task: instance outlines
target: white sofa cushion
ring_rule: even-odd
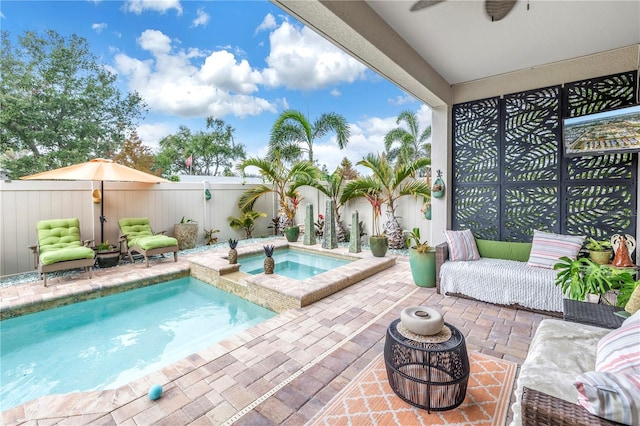
[[[599,340],[612,330],[555,319],[546,319],[541,322],[531,343],[527,358],[521,367],[517,382],[516,401],[512,406],[514,416],[511,425],[518,426],[522,425],[521,412],[522,387],[527,387],[556,397],[577,404],[578,400],[578,393],[574,385],[576,378],[584,372],[595,370],[596,348]]]
[[[489,303],[507,305],[518,304],[526,308],[546,311],[563,312],[563,295],[560,287],[555,285],[556,271],[543,268],[530,267],[524,262],[500,259],[481,258],[475,261],[444,262],[441,267],[440,278],[440,290],[442,294],[455,293],[466,295],[475,299]]]

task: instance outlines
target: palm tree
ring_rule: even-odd
[[[314,163],[313,152],[313,145],[315,141],[325,136],[331,131],[335,132],[339,148],[342,149],[347,145],[350,134],[349,125],[344,117],[336,113],[326,113],[321,115],[312,125],[302,113],[295,110],[285,110],[278,118],[272,128],[269,144],[268,158],[274,158],[275,150],[279,151],[284,160],[293,162],[300,159],[303,152],[307,151],[309,163]]]
[[[243,175],[247,167],[256,167],[263,178],[269,184],[260,184],[244,192],[239,199],[238,206],[242,211],[246,211],[259,197],[271,193],[277,194],[279,205],[279,214],[286,215],[289,227],[291,225],[298,206],[301,200],[296,190],[300,186],[307,185],[311,182],[319,179],[321,174],[318,168],[309,162],[305,161],[298,162],[289,167],[284,164],[276,150],[274,161],[252,157],[245,160],[238,166]]]
[[[372,174],[349,182],[343,188],[341,202],[344,203],[353,198],[361,196],[376,200],[380,203],[387,205],[387,220],[384,226],[384,232],[389,240],[389,247],[397,249],[405,248],[405,239],[397,218],[395,214],[396,202],[400,197],[410,195],[416,198],[422,196],[426,203],[430,198],[431,190],[426,181],[413,179],[418,170],[430,165],[431,161],[429,158],[420,158],[405,164],[397,164],[394,168],[388,161],[385,154],[379,155],[369,154],[367,157],[356,163],[371,170]]]
[[[417,114],[408,110],[404,110],[397,117],[396,124],[405,123],[406,127],[398,127],[388,132],[384,137],[385,148],[389,161],[395,161],[406,164],[416,160],[421,157],[431,157],[431,144],[426,142],[430,138],[432,129],[431,126],[426,127],[422,132],[420,132]],[[397,142],[400,146],[393,146]]]

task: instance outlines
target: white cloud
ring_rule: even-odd
[[[199,77],[203,82],[211,84],[219,88],[244,94],[249,94],[258,90],[257,84],[262,82],[261,74],[257,71],[251,69],[248,61],[242,60],[239,64],[236,60],[234,55],[226,51],[216,51],[207,57],[199,73]]]
[[[103,30],[107,28],[107,24],[105,23],[94,23],[93,25],[92,23],[92,28],[96,33],[100,34]]]
[[[284,21],[280,26],[270,34],[271,51],[266,60],[270,67],[263,71],[265,83],[272,87],[285,86],[291,89],[317,89],[345,82],[350,83],[363,77],[366,70],[365,66],[340,50],[307,27],[300,28]]]
[[[175,133],[176,129],[166,125],[165,123],[147,123],[139,126],[136,130],[139,137],[143,144],[152,147],[155,151],[155,149],[159,149],[159,141],[166,136],[170,134]]]
[[[156,30],[145,30],[142,34],[137,40],[139,45],[144,49],[149,51],[156,56],[158,55],[167,54],[171,51],[171,39],[160,31]]]
[[[256,34],[259,32],[276,28],[276,21],[274,16],[270,13],[268,13],[264,18],[260,25],[256,28],[255,32]]]
[[[182,7],[179,0],[127,0],[124,6],[124,10],[132,13],[140,14],[145,11],[153,11],[162,13],[166,13],[168,10],[175,9],[178,15],[182,15]]]
[[[249,115],[258,115],[265,111],[276,112],[276,106],[265,99],[253,96],[262,80],[261,73],[251,68],[246,60],[237,62],[233,54],[226,51],[217,51],[209,54],[201,66],[192,65],[191,58],[204,56],[198,49],[174,51],[171,39],[158,30],[145,30],[138,39],[139,45],[152,54],[153,58],[144,61],[121,54],[115,57],[115,66],[119,73],[129,77],[129,86],[143,97],[151,109],[159,112],[186,117],[218,116],[223,117],[230,114],[241,117]]]
[[[393,105],[399,105],[397,106],[404,105],[410,103],[417,102],[417,101],[414,97],[409,95],[404,95],[406,96],[396,96],[398,97],[388,99],[388,102]]]
[[[192,22],[192,26],[194,27],[203,26],[207,26],[211,19],[210,15],[205,12],[201,7],[197,11],[197,18]]]
[[[350,123],[350,136],[348,145],[341,151],[335,141],[335,135],[327,142],[314,145],[314,158],[318,160],[319,164],[325,164],[329,172],[333,172],[340,164],[343,158],[347,157],[358,171],[364,174],[369,173],[369,170],[356,165],[357,162],[361,160],[370,153],[379,153],[384,152],[384,136],[392,129],[396,127],[395,121],[395,117],[384,118],[372,117],[354,123]]]
[[[426,104],[422,104],[417,113],[418,120],[421,131],[427,127],[432,125],[432,112],[430,107]]]
[[[340,97],[342,95],[340,91],[339,90],[334,88],[330,92],[331,95],[335,97]]]

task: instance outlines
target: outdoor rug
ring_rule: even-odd
[[[307,425],[462,425],[504,425],[507,417],[512,389],[517,367],[516,363],[469,351],[470,375],[465,399],[461,405],[453,410],[429,413],[425,410],[414,407],[403,401],[395,394],[388,384],[386,371],[382,353],[377,357],[328,403],[326,407],[311,420]]]

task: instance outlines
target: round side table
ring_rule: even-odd
[[[384,358],[389,383],[394,392],[404,401],[414,406],[431,411],[443,411],[452,409],[460,405],[465,397],[470,370],[468,356],[464,337],[458,329],[445,322],[445,326],[451,330],[451,337],[446,341],[435,343],[429,341],[429,336],[417,336],[407,337],[399,332],[400,319],[396,319],[388,326],[384,350]]]

